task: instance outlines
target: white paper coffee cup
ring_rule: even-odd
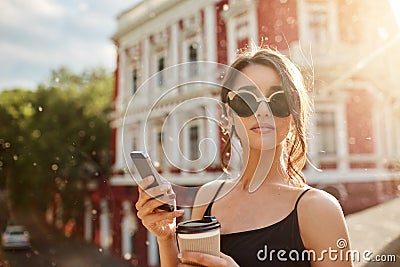
[[[202,220],[192,220],[179,223],[176,229],[178,243],[180,252],[181,251],[200,252],[216,256],[220,256],[220,225],[214,216],[204,216]],[[186,263],[191,263],[189,262],[183,262]]]

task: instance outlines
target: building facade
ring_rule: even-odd
[[[211,120],[190,120],[194,118],[218,114],[214,119],[222,116],[217,102],[201,100],[205,98],[218,98],[219,65],[208,62],[231,64],[240,49],[247,46],[264,44],[289,56],[303,71],[308,85],[314,89],[310,93],[315,105],[309,135],[309,162],[304,171],[309,184],[327,191],[339,198],[346,215],[393,198],[400,193],[400,79],[395,70],[399,67],[400,44],[398,36],[399,29],[388,1],[340,0],[188,0],[146,0],[118,15],[118,28],[113,38],[118,51],[115,88],[115,109],[113,114],[114,174],[104,185],[98,185],[89,190],[86,206],[84,233],[86,239],[111,250],[138,266],[159,266],[156,239],[143,228],[136,217],[133,205],[137,198],[137,189],[128,155],[131,150],[148,150],[157,170],[176,184],[196,186],[216,178],[220,172],[219,155],[209,166],[207,156],[198,161],[200,153],[217,155],[221,153],[223,130]],[[188,204],[194,195],[186,192],[181,200]],[[171,81],[178,81],[182,86],[171,91]],[[190,81],[208,81],[204,84],[188,86]],[[190,103],[178,110],[174,109],[182,103]],[[181,129],[181,124],[189,121],[187,127]],[[206,139],[215,140],[215,143],[201,141]],[[155,100],[167,93],[160,102]],[[195,172],[205,166],[203,173]],[[151,118],[146,116],[151,108]],[[186,159],[195,160],[190,165]]]

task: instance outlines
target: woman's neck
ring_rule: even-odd
[[[257,190],[260,186],[264,185],[273,184],[288,184],[288,180],[281,162],[282,148],[281,144],[274,149],[268,150],[262,150],[252,149],[244,150],[243,157],[243,165],[246,168],[243,170],[239,184],[242,190],[248,190],[249,192],[253,192]]]

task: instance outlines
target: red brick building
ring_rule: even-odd
[[[183,79],[187,76],[211,77],[214,70],[194,70],[189,66],[176,69],[170,67],[185,62],[196,62],[200,61],[230,64],[235,57],[237,50],[251,43],[268,45],[286,54],[303,70],[308,82],[314,89],[311,94],[315,104],[315,112],[312,118],[309,136],[309,159],[320,171],[307,164],[305,171],[309,183],[332,193],[340,200],[346,215],[392,198],[400,193],[400,77],[396,72],[400,66],[400,44],[396,35],[399,29],[388,1],[358,0],[212,0],[192,1],[146,0],[118,15],[118,28],[113,38],[118,51],[115,90],[115,111],[113,115],[114,157],[114,174],[105,184],[95,185],[89,191],[86,207],[84,232],[86,239],[111,250],[138,266],[158,266],[158,260],[156,239],[137,222],[133,205],[137,198],[136,184],[130,173],[131,164],[126,154],[131,150],[144,150],[143,143],[149,142],[149,153],[160,173],[170,178],[175,184],[190,185],[199,185],[214,178],[213,169],[217,174],[219,162],[217,158],[205,174],[183,173],[175,166],[171,166],[160,151],[163,138],[174,136],[178,131],[180,123],[188,120],[190,115],[203,114],[210,110],[218,113],[218,107],[212,102],[197,101],[188,108],[172,114],[174,106],[193,97],[217,97],[218,89],[212,86],[189,90],[182,88],[172,97],[153,107],[154,111],[151,123],[146,124],[142,112],[149,107],[154,96],[162,94],[167,89],[169,80]],[[201,139],[208,138],[220,142],[220,129],[214,125],[197,121],[182,131],[182,139],[165,143],[166,147],[173,148],[176,144],[188,158],[196,159]],[[215,147],[205,143],[204,148],[220,153],[220,144]],[[174,161],[181,159],[174,151],[169,157]],[[140,96],[137,90],[142,87],[144,93]],[[161,71],[164,75],[151,76]],[[130,102],[133,96],[137,97],[136,101]],[[169,119],[164,129],[167,115]],[[188,199],[194,195],[186,194]]]

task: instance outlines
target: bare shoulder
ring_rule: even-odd
[[[307,192],[306,192],[299,202],[298,207],[299,213],[306,215],[320,216],[321,215],[326,216],[332,213],[338,213],[342,214],[342,209],[338,201],[335,197],[328,193],[322,190],[314,188],[312,188]]]
[[[342,238],[348,239],[347,229],[342,209],[337,199],[330,194],[322,190],[313,188],[305,193],[299,202],[297,210],[298,210],[298,216],[300,231],[305,247],[317,247],[324,246],[327,244],[331,245],[339,239]]]
[[[196,195],[193,209],[192,213],[192,217],[193,219],[197,219],[201,218],[207,207],[207,206],[211,201],[224,181],[225,180],[215,180],[201,186],[198,191]]]

